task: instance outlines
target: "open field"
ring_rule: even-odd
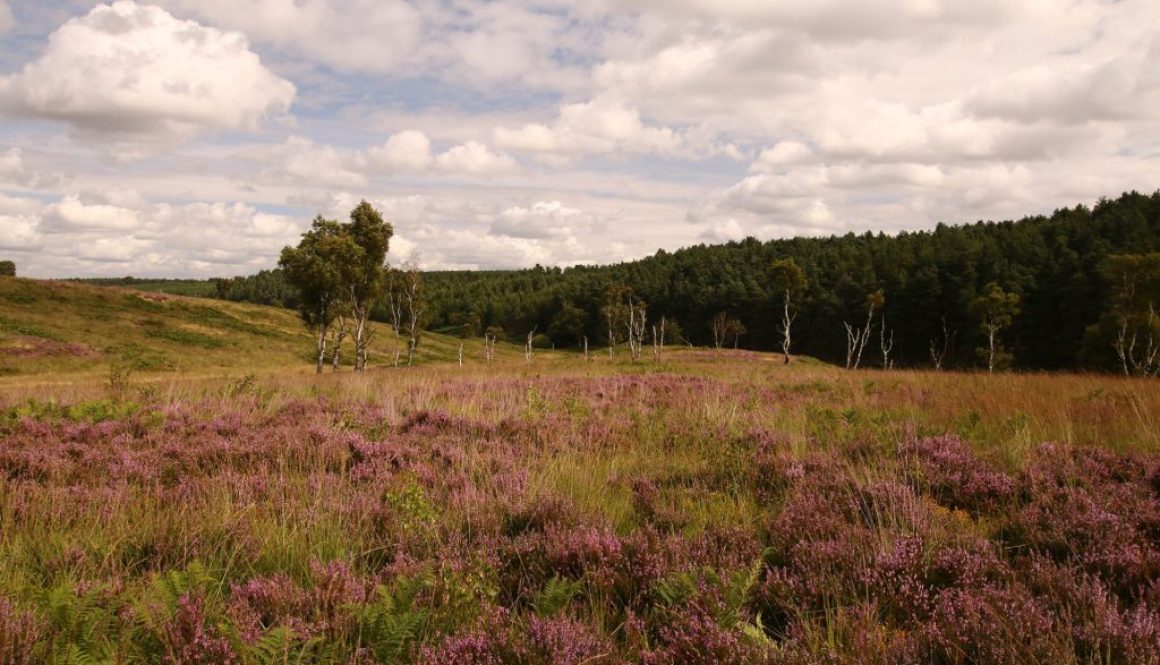
[[[176,347],[155,347],[200,371],[146,370],[114,377],[96,360],[72,381],[56,361],[0,379],[0,662],[349,663],[1159,663],[1160,624],[1160,383],[1094,375],[998,375],[840,370],[806,359],[785,367],[775,357],[742,352],[667,351],[660,363],[542,353],[529,363],[509,348],[494,365],[453,362],[458,341],[432,337],[432,356],[421,367],[313,376],[291,319],[284,319],[264,359],[256,340],[221,365]],[[142,315],[110,310],[113,321],[149,316],[178,331],[186,312],[145,307]],[[67,333],[62,341],[100,346]]]
[[[79,283],[7,278],[0,280],[0,385],[29,389],[48,383],[76,384],[128,375],[160,384],[185,378],[313,371],[310,339],[293,310]],[[476,340],[463,340],[425,333],[417,359],[420,364],[456,359],[460,342],[465,343],[464,355],[478,360],[483,343]],[[394,350],[403,346],[383,332],[371,360],[375,364],[392,363]],[[518,351],[505,347],[503,357],[518,357]]]

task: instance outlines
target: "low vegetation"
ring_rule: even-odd
[[[803,360],[786,366],[779,355],[668,350],[659,363],[558,354],[525,358],[511,351],[487,365],[481,359],[315,377],[269,375],[171,382],[162,389],[132,377],[0,392],[0,662],[343,663],[1156,663],[1160,620],[1160,384],[1114,377],[847,371]]]

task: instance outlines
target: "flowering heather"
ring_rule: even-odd
[[[1011,477],[990,467],[975,456],[963,440],[952,435],[919,439],[902,445],[901,454],[913,464],[910,476],[914,484],[924,490],[941,503],[952,509],[964,509],[975,513],[994,511],[1012,496],[1016,485]]]
[[[875,663],[1160,663],[1160,450],[1145,409],[1112,410],[1076,429],[1068,406],[1093,390],[1084,382],[1053,411],[1024,382],[1082,379],[922,375],[839,372],[824,368],[737,360],[692,356],[659,372],[632,364],[539,371],[536,365],[473,371],[433,368],[341,375],[287,385],[200,384],[173,390],[60,402],[24,394],[0,407],[0,663],[130,662],[583,665],[634,663]],[[1041,407],[1046,424],[1013,442],[1010,422],[1023,423],[990,393],[1009,380],[1011,409]],[[1160,406],[1160,387],[1140,381],[1133,404]],[[1114,436],[1132,436],[1117,447],[1093,444]],[[1066,439],[1068,431],[1092,433],[1093,441]]]

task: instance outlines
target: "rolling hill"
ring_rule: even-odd
[[[311,342],[293,311],[281,308],[140,291],[127,288],[16,278],[0,278],[0,380],[10,381],[66,375],[100,377],[114,371],[142,373],[215,373],[287,370],[312,371]],[[457,357],[460,340],[425,333],[418,358],[422,362],[451,361]],[[372,365],[388,363],[394,347],[387,331],[380,328],[381,339],[372,347]],[[476,343],[468,342],[468,349],[477,356]]]

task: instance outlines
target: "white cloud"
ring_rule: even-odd
[[[23,184],[30,177],[23,159],[23,151],[19,148],[11,148],[0,154],[0,182],[7,183]]]
[[[729,144],[709,141],[695,129],[681,132],[668,127],[645,124],[639,110],[608,98],[598,98],[585,102],[564,104],[559,107],[558,116],[551,126],[532,122],[519,128],[497,127],[493,133],[497,146],[516,151],[564,156],[601,155],[620,153],[633,154],[652,154],[688,158],[699,158],[717,154],[737,155],[736,148]]]
[[[154,203],[132,189],[113,189],[105,191],[69,194],[48,205],[34,199],[0,195],[0,248],[11,252],[26,274],[74,275],[122,275],[128,273],[179,276],[211,276],[251,272],[270,267],[282,246],[294,242],[308,222],[262,211],[238,202]]]
[[[388,139],[383,145],[372,148],[369,152],[369,159],[374,165],[382,167],[389,171],[418,172],[424,171],[431,165],[433,158],[431,152],[431,141],[423,132],[412,130],[405,130],[392,135]]]
[[[97,5],[85,16],[69,20],[50,36],[48,46],[40,57],[15,74],[0,79],[0,104],[21,115],[66,122],[82,133],[171,141],[185,139],[202,129],[253,129],[265,118],[286,112],[295,95],[295,86],[266,70],[243,36],[175,18],[161,8],[120,0],[110,5]]]
[[[1077,124],[1095,121],[1111,121],[1147,117],[1149,108],[1155,108],[1160,98],[1160,35],[1152,35],[1138,43],[1128,45],[1124,51],[1099,62],[1085,62],[1084,58],[1072,56],[1030,66],[1013,72],[1002,78],[986,84],[970,99],[968,108],[979,115],[998,117],[1024,123],[1056,121],[1066,124]]]
[[[157,0],[165,10],[122,2],[67,20],[83,2],[20,4],[19,38],[5,42],[2,93],[9,116],[0,150],[0,237],[10,244],[44,243],[43,258],[26,249],[21,264],[52,274],[96,271],[219,274],[269,266],[317,212],[341,218],[362,198],[379,203],[396,226],[396,250],[419,250],[427,267],[483,267],[616,261],[706,240],[925,228],[937,222],[1017,217],[1132,189],[1154,191],[1160,180],[1160,4],[1153,0],[984,0],[980,3],[926,0],[784,2],[780,0],[492,0]],[[289,105],[288,79],[302,90],[296,115],[262,123]],[[204,105],[185,94],[200,84],[215,91]],[[99,264],[75,258],[91,247],[108,262]],[[133,144],[77,141],[95,133]],[[266,136],[250,139],[233,130],[258,126]],[[129,254],[102,246],[129,237]],[[33,188],[47,204],[17,197]]]
[[[510,173],[518,170],[518,164],[509,155],[495,152],[483,144],[475,141],[469,142],[453,147],[435,158],[435,166],[438,170],[449,173],[455,173],[482,176],[486,176]]]
[[[283,144],[251,150],[246,156],[270,164],[262,179],[273,182],[290,182],[315,187],[331,187],[344,188],[365,186],[367,178],[355,169],[350,156],[343,154],[332,146],[318,144],[312,140],[301,136],[290,136]]]
[[[41,229],[47,232],[78,231],[131,231],[136,229],[140,222],[137,214],[134,210],[100,201],[87,201],[76,195],[68,195],[58,203],[48,206]]]
[[[468,88],[481,89],[518,84],[557,89],[570,87],[570,81],[583,76],[583,69],[567,63],[564,54],[584,54],[591,45],[568,31],[575,26],[568,15],[571,9],[567,4],[529,4],[518,0],[494,0],[490,2],[436,2],[392,0],[159,0],[162,4],[244,33],[294,59],[305,58],[337,70],[401,76],[434,76]]]
[[[345,0],[338,2],[323,0],[160,0],[166,6],[198,15],[213,23],[243,32],[252,39],[277,45],[314,58],[333,67],[372,72],[390,71],[410,59],[423,40],[423,17],[417,8],[402,0]]]
[[[558,201],[538,201],[529,206],[514,206],[501,211],[492,223],[491,230],[493,234],[530,239],[563,238],[573,237],[578,233],[589,228],[593,222],[592,218],[581,210],[565,206]]]
[[[798,141],[782,141],[771,147],[762,151],[757,160],[751,166],[750,170],[757,172],[768,172],[780,169],[810,160],[813,155],[813,150],[808,146]]]

